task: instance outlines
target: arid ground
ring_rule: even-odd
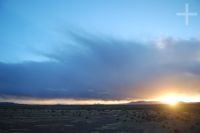
[[[91,132],[96,133],[100,132],[105,133],[115,132],[124,133],[186,133],[200,133],[200,108],[199,104],[182,104],[175,107],[171,107],[167,105],[89,105],[70,105],[66,106],[62,105],[47,106],[25,105],[17,105],[13,104],[9,105],[5,104],[0,106],[0,133],[82,133],[89,133]]]

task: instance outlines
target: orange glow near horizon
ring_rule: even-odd
[[[26,98],[15,98],[1,99],[0,97],[0,102],[10,102],[22,104],[39,105],[54,105],[58,104],[69,105],[86,105],[103,104],[107,105],[116,104],[124,104],[130,102],[129,100],[106,100],[90,99],[64,99],[60,98],[56,99],[57,98],[48,99]]]
[[[155,98],[143,99],[137,99],[119,100],[109,100],[91,99],[66,99],[58,98],[42,99],[38,98],[22,97],[13,97],[1,98],[0,96],[0,102],[10,102],[23,104],[27,104],[46,105],[53,105],[57,104],[72,105],[86,105],[101,104],[105,104],[109,105],[116,104],[126,104],[130,102],[144,101],[149,102],[153,101],[155,102],[167,104],[174,106],[178,103],[181,102],[191,103],[192,102],[200,102],[200,96],[185,95],[176,93],[168,93],[166,94],[165,94]]]

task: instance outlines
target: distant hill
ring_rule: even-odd
[[[129,102],[128,105],[147,105],[156,104],[160,104],[160,102],[154,101],[137,101],[133,102]]]
[[[66,105],[62,104],[48,105],[38,105],[22,104],[18,103],[6,102],[0,102],[0,107],[5,106],[81,106],[79,105]],[[122,104],[116,104],[116,106],[119,105],[119,106],[123,105],[121,106],[126,105],[152,105],[161,104],[160,102],[156,101],[133,101],[128,103]],[[188,105],[186,104],[191,105],[200,105],[200,102],[192,102],[190,103],[180,102],[177,104],[183,104]],[[112,106],[112,105],[96,104],[93,105],[96,106]],[[81,105],[84,106],[92,106],[90,105]]]
[[[20,104],[9,102],[0,102],[0,106],[7,106],[20,105]]]

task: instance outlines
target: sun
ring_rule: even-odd
[[[171,105],[172,106],[178,105],[177,104],[179,101],[180,103],[180,100],[178,96],[172,95],[168,95],[170,96],[165,96],[161,98],[160,97],[160,102]]]
[[[185,95],[179,94],[167,94],[169,95],[165,95],[163,96],[158,98],[158,102],[159,101],[162,103],[168,104],[172,106],[174,106],[178,104],[180,102],[190,103],[193,102],[200,102],[200,96],[195,96],[197,97]]]

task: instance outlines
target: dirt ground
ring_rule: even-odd
[[[0,133],[91,133],[117,133],[115,132],[122,133],[200,133],[200,105],[188,105],[183,108],[178,109],[169,107],[162,107],[165,105],[158,105],[154,106],[148,105],[137,105],[133,106],[129,105],[117,106],[119,105],[108,106],[104,105],[82,106],[64,106],[60,105],[56,106],[37,106],[15,105],[10,106],[0,106]]]

